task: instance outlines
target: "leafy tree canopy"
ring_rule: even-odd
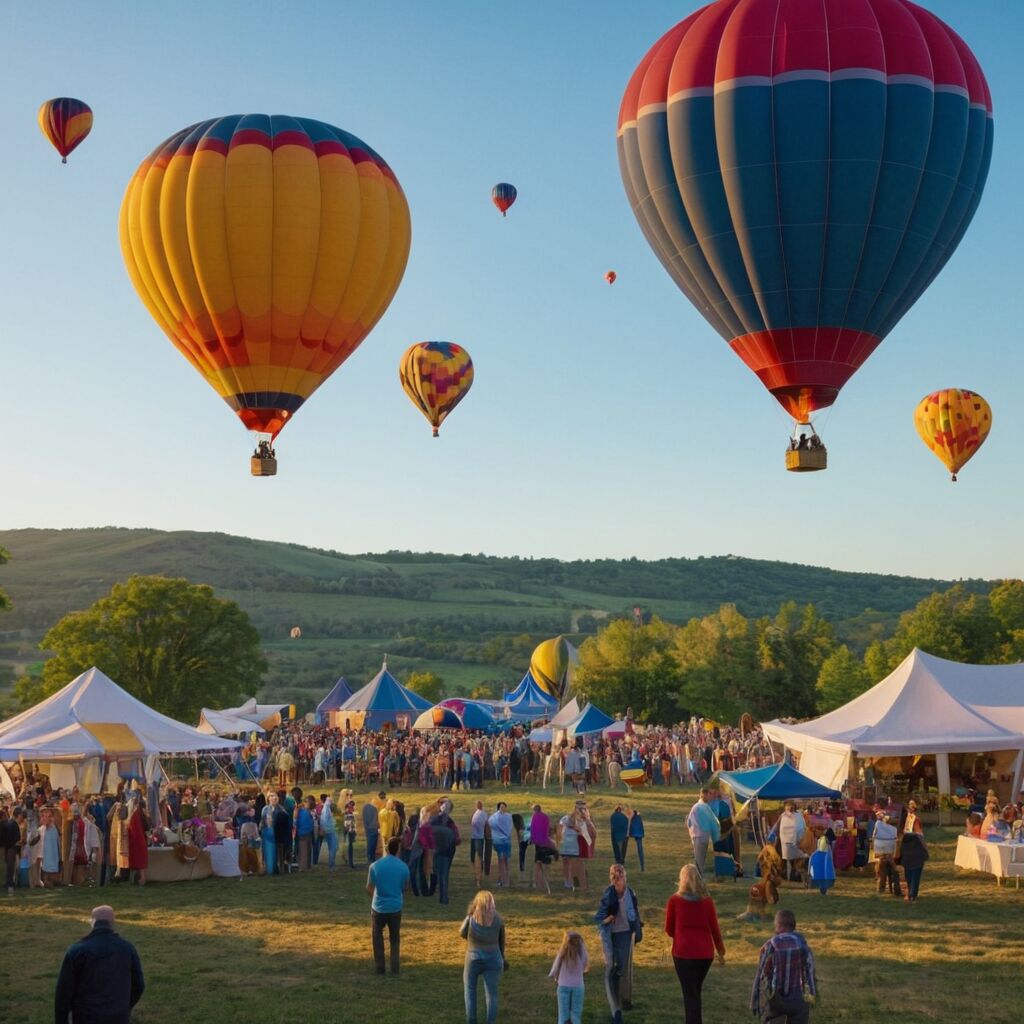
[[[12,605],[9,598],[2,588],[0,588],[0,611],[8,610]],[[0,565],[7,563],[10,559],[10,553],[5,549],[0,546]]]
[[[833,710],[847,703],[871,687],[876,681],[868,672],[865,666],[849,649],[845,644],[837,648],[823,661],[817,680],[817,712],[823,713]]]
[[[194,721],[203,706],[219,707],[236,702],[245,692],[254,693],[267,666],[260,650],[259,635],[244,612],[233,601],[216,598],[211,587],[158,576],[136,576],[114,586],[110,593],[84,611],[71,613],[59,621],[44,637],[39,647],[53,652],[39,679],[24,677],[15,684],[15,693],[25,707],[58,690],[89,667],[96,666],[133,695],[155,709],[181,721]]]
[[[432,703],[436,703],[444,697],[444,680],[434,672],[412,672],[404,683],[411,690]]]

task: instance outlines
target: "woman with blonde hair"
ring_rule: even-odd
[[[558,1024],[580,1024],[585,993],[584,974],[589,968],[589,957],[582,935],[577,931],[570,929],[565,931],[560,948],[548,976],[557,981]]]
[[[702,1024],[702,986],[716,953],[720,964],[724,964],[725,950],[718,922],[715,906],[695,864],[687,864],[680,869],[677,893],[669,898],[666,906],[665,931],[672,939],[672,954],[678,979],[681,986],[686,1024]]]
[[[501,974],[508,967],[504,957],[505,943],[505,925],[496,910],[493,894],[487,890],[479,890],[469,906],[466,917],[460,929],[460,936],[468,941],[464,966],[464,994],[467,1024],[477,1024],[477,982],[481,976],[484,981],[487,1024],[493,1024],[497,1017],[498,1007],[498,985]]]

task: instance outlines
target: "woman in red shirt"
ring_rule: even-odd
[[[665,932],[672,937],[672,953],[676,971],[681,986],[686,1024],[702,1024],[701,988],[716,953],[720,964],[724,964],[725,950],[714,904],[696,867],[688,863],[680,870],[678,892],[670,897],[666,906]]]

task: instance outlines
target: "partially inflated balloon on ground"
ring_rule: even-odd
[[[944,389],[925,396],[915,409],[915,426],[923,442],[949,470],[954,482],[963,466],[974,456],[987,437],[992,425],[991,409],[986,400],[974,392],[966,389]]]
[[[432,341],[414,344],[407,349],[401,360],[399,370],[401,384],[411,401],[421,411],[433,428],[433,436],[438,437],[440,425],[468,392],[473,382],[474,372],[472,360],[465,349],[453,343]]]
[[[127,271],[142,301],[174,345],[251,431],[273,440],[304,403],[359,346],[388,307],[402,279],[409,252],[411,231],[408,204],[393,171],[377,153],[351,133],[315,120],[275,115],[234,115],[196,123],[163,141],[141,164],[128,185],[121,208],[120,238]],[[165,398],[160,405],[173,425],[175,404]]]
[[[549,694],[561,700],[563,694],[570,665],[570,654],[568,641],[564,637],[560,636],[543,642],[536,647],[531,657],[530,671],[538,685]]]
[[[44,102],[38,111],[38,120],[41,131],[61,155],[63,163],[67,163],[67,156],[84,140],[91,130],[93,123],[93,112],[87,104],[80,100],[68,97],[59,97]]]

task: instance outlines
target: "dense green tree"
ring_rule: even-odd
[[[595,637],[586,640],[580,649],[580,661],[575,677],[576,690],[608,713],[622,712],[631,706],[635,716],[640,721],[667,722],[676,720],[680,713],[678,694],[679,668],[673,654],[674,637],[678,628],[655,617],[641,627],[626,619],[613,621]]]
[[[732,604],[725,604],[715,613],[699,619],[692,619],[675,634],[674,654],[680,668],[680,701],[684,712],[730,721],[737,721],[742,712],[751,708],[751,693],[759,673],[756,643],[752,625]]]
[[[877,681],[870,676],[864,663],[853,654],[845,644],[836,648],[822,663],[817,680],[817,712],[821,714],[835,709],[855,698],[868,689]]]
[[[470,699],[489,700],[499,699],[502,696],[500,692],[501,688],[496,682],[484,682],[477,685],[470,691],[469,695]]]
[[[773,619],[760,619],[757,624],[759,658],[762,671],[761,679],[752,703],[754,717],[809,717],[816,711],[816,683],[822,665],[835,646],[832,627],[811,604],[800,607],[794,602],[785,602]]]
[[[235,602],[216,598],[211,587],[158,576],[136,576],[114,586],[110,593],[84,611],[72,613],[60,620],[43,638],[40,647],[53,652],[39,679],[23,678],[16,683],[16,694],[24,707],[59,689],[88,668],[96,666],[144,703],[178,720],[193,721],[203,706],[221,707],[257,689],[267,666],[260,650],[259,634]]]
[[[441,700],[444,695],[444,680],[434,672],[427,671],[425,672],[413,672],[407,677],[405,684],[408,688],[433,704]]]

